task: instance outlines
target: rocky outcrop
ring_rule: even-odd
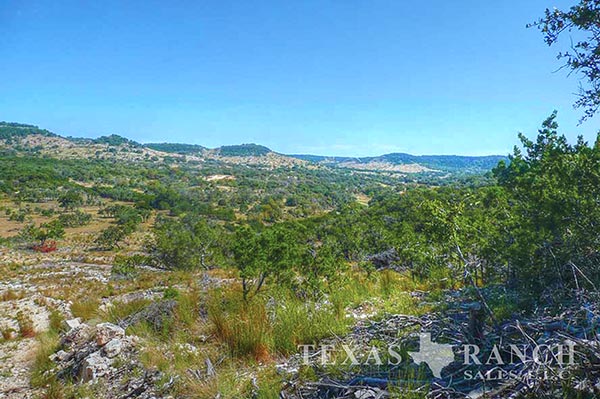
[[[161,300],[163,301],[154,302],[141,310],[133,314],[121,322],[120,325],[124,328],[143,322],[146,323],[156,331],[161,331],[165,323],[173,318],[175,308],[178,303],[174,300]]]
[[[146,369],[139,361],[139,338],[135,336],[128,336],[123,328],[111,323],[103,323],[92,326],[75,319],[64,322],[65,326],[72,326],[61,338],[59,350],[51,355],[51,359],[56,365],[50,372],[56,375],[59,380],[70,381],[76,384],[102,384],[102,398],[127,398],[156,399],[166,397],[172,383],[160,384],[163,376],[159,371]]]
[[[119,326],[109,323],[101,323],[96,326],[96,342],[98,346],[104,346],[112,340],[124,339],[125,335],[125,330]]]

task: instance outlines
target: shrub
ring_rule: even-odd
[[[71,227],[69,228],[85,226],[90,223],[92,218],[90,214],[77,210],[72,213],[68,213],[59,215],[58,220],[61,225],[65,227]]]
[[[56,241],[52,240],[48,240],[41,244],[37,245],[33,245],[32,249],[37,252],[46,253],[48,253],[53,252],[57,250],[57,245]]]
[[[125,256],[119,255],[115,256],[115,257],[111,271],[112,276],[116,278],[120,278],[131,279],[138,275],[137,267],[145,263],[148,261],[147,257],[140,255],[136,255],[130,256]]]
[[[119,248],[119,244],[124,238],[135,230],[135,226],[129,226],[113,225],[108,227],[99,234],[96,240],[96,244],[102,249],[106,250],[110,250],[114,248]]]
[[[63,238],[65,234],[64,228],[63,227],[58,220],[54,220],[48,223],[41,224],[37,227],[32,223],[24,227],[19,233],[19,238],[29,243],[32,248],[41,252],[51,252],[56,250],[56,244],[48,241]]]
[[[214,264],[219,251],[219,236],[217,227],[210,224],[205,220],[191,217],[186,217],[179,221],[167,219],[159,220],[156,224],[154,230],[156,242],[152,250],[158,262],[169,268],[176,269],[186,269],[190,270],[199,268],[208,269]]]

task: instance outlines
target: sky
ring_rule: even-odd
[[[580,133],[592,143],[600,126],[600,116],[577,126],[583,111],[572,108],[579,81],[562,70],[554,49],[545,44],[539,31],[524,26],[542,16],[546,7],[568,8],[574,1],[550,0],[516,0],[494,1],[468,0],[376,0],[152,1],[66,1],[4,0],[0,2],[0,120],[34,124],[65,136],[94,137],[115,133],[142,142],[184,142],[212,147],[252,142],[265,145],[278,152],[352,156],[368,156],[388,153],[484,155],[509,153],[517,142],[518,131],[532,138],[543,120],[556,108],[561,131],[573,140]]]

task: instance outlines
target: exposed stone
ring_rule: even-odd
[[[122,338],[126,335],[124,329],[118,326],[111,323],[101,323],[96,326],[96,342],[99,346],[103,346],[107,344],[111,340],[115,338]]]
[[[61,344],[67,347],[79,346],[88,341],[92,335],[93,331],[89,325],[85,324],[82,324],[77,327],[73,328],[64,335],[61,340]]]
[[[377,395],[380,393],[373,389],[360,389],[355,392],[354,395],[356,399],[368,399],[380,397],[383,395]]]
[[[179,349],[186,352],[191,354],[196,355],[200,352],[199,351],[197,347],[189,343],[185,343],[181,344],[181,343],[177,345]]]
[[[101,355],[100,351],[98,351],[93,353],[84,359],[81,371],[81,375],[80,377],[82,382],[86,382],[95,380],[98,378],[108,374],[110,370],[111,360]]]
[[[108,358],[112,358],[116,356],[121,353],[123,346],[123,342],[119,339],[113,339],[107,343],[103,348],[103,352]]]
[[[65,329],[65,330],[69,331],[80,326],[81,324],[81,319],[79,318],[74,318],[76,319],[72,319],[63,321],[63,326]]]
[[[142,321],[147,322],[155,331],[160,331],[166,321],[172,319],[177,302],[174,300],[164,300],[162,301],[153,303],[140,311],[132,315],[119,324],[123,327],[126,328]]]
[[[63,350],[59,350],[54,356],[54,359],[52,360],[63,361],[67,360],[70,356],[71,355],[67,352]]]

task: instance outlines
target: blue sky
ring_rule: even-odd
[[[541,16],[546,7],[568,8],[573,2],[542,0],[483,1],[479,0],[439,1],[378,0],[216,1],[61,1],[5,0],[0,3],[0,120],[33,123],[64,135],[93,137],[114,132],[142,142],[159,141],[195,143],[207,146],[253,142],[264,144],[280,152],[362,156],[393,152],[407,152],[417,154],[507,154],[517,142],[517,131],[533,136],[543,119],[557,108],[560,125],[569,138],[581,134],[592,141],[599,126],[598,117],[577,127],[582,111],[572,109],[578,80],[557,69],[556,49],[546,47],[539,32],[524,25]]]

